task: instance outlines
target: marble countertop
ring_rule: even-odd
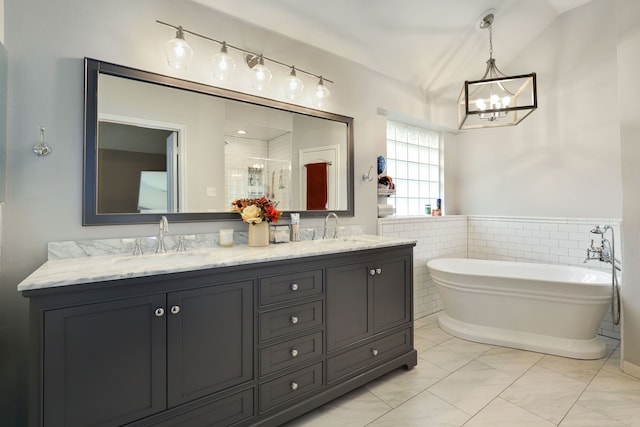
[[[24,291],[88,283],[190,271],[313,256],[405,245],[414,245],[416,240],[395,239],[370,235],[358,235],[333,239],[305,241],[270,245],[266,247],[249,247],[245,245],[237,245],[230,247],[215,247],[194,249],[186,252],[169,252],[161,254],[129,255],[120,254],[49,260],[18,285],[18,291]]]

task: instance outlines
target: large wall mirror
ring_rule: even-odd
[[[163,214],[171,221],[205,221],[239,219],[239,215],[229,211],[231,201],[240,198],[266,197],[276,201],[283,212],[300,212],[303,217],[324,216],[329,211],[345,216],[353,216],[353,118],[347,117],[91,59],[85,59],[85,124],[83,225],[142,223],[156,222]]]

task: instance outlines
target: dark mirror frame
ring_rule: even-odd
[[[313,211],[299,210],[301,217],[324,217],[329,212],[334,212],[341,216],[354,216],[354,173],[353,118],[282,102],[275,100],[207,85],[88,58],[85,58],[84,142],[83,197],[83,225],[106,225],[155,223],[164,215],[171,222],[189,222],[241,220],[239,215],[233,212],[197,213],[154,213],[98,214],[97,207],[98,97],[98,75],[103,74],[171,87],[272,108],[304,115],[345,123],[347,127],[347,196],[348,210]],[[287,217],[291,211],[284,211],[282,217]]]

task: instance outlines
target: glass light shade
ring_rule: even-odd
[[[458,121],[459,129],[467,129],[508,126],[516,125],[537,108],[536,73],[516,76],[508,76],[465,82],[458,100]]]
[[[284,93],[286,98],[292,100],[298,99],[303,91],[304,85],[301,79],[297,77],[295,70],[292,66],[292,71],[285,81]]]
[[[180,27],[177,32],[176,37],[168,41],[165,45],[165,53],[169,66],[170,66],[178,70],[183,70],[187,69],[193,56],[193,50],[184,38],[183,32]]]
[[[327,100],[330,95],[329,89],[324,85],[324,81],[322,77],[320,77],[320,81],[316,87],[313,96],[313,103],[315,107],[321,108],[325,106]]]
[[[217,54],[213,55],[212,60],[212,72],[214,77],[218,80],[224,81],[232,79],[236,68],[236,64],[234,60],[228,53],[227,47],[225,42],[223,42],[221,50]]]
[[[264,65],[264,61],[261,56],[258,62],[252,69],[252,74],[251,81],[253,88],[261,92],[266,92],[269,88],[270,82],[272,78],[272,74],[270,70]]]

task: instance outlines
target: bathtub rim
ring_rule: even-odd
[[[607,352],[605,343],[597,337],[589,339],[574,339],[557,337],[491,327],[472,324],[454,319],[442,311],[438,318],[439,326],[445,331],[457,337],[470,341],[548,354],[583,360],[601,359],[606,356]]]

